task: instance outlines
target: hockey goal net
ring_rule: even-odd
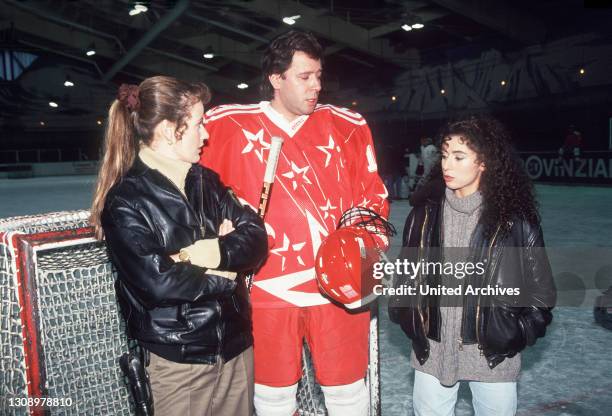
[[[131,399],[117,360],[128,348],[124,322],[119,313],[114,290],[115,273],[109,261],[104,244],[95,240],[88,222],[89,211],[71,211],[32,216],[0,219],[0,414],[10,416],[53,414],[58,415],[133,415]],[[304,358],[304,374],[298,388],[299,413],[305,416],[326,415],[320,387],[315,382],[312,365],[305,349]],[[367,377],[371,399],[371,415],[379,415],[377,315],[373,314],[370,335],[370,367]]]

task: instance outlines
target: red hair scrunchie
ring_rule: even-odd
[[[139,98],[139,86],[132,84],[121,84],[117,94],[117,98],[130,112],[137,111],[140,103]]]

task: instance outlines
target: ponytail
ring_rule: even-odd
[[[165,119],[176,124],[175,135],[180,136],[186,127],[192,106],[197,102],[208,103],[210,99],[210,92],[207,86],[201,83],[187,83],[171,77],[156,76],[145,79],[139,86],[123,84],[119,87],[117,98],[110,107],[105,134],[104,156],[99,172],[91,210],[90,222],[94,226],[96,239],[104,239],[104,234],[101,225],[101,216],[109,190],[119,182],[132,165],[137,155],[139,142],[148,145],[153,141],[156,126]]]
[[[96,239],[104,239],[104,234],[101,225],[101,215],[108,192],[125,174],[131,166],[137,154],[137,144],[134,135],[133,123],[128,109],[121,101],[115,100],[109,109],[108,120],[105,133],[104,156],[99,172],[91,210],[90,222],[94,226]]]

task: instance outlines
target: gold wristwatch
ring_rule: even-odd
[[[186,262],[190,263],[191,262],[191,258],[188,251],[184,249],[181,249],[179,252],[178,257],[181,262]]]

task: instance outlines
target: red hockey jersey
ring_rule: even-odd
[[[202,154],[201,163],[217,172],[225,184],[232,187],[237,196],[254,207],[258,206],[264,173],[272,136],[278,136],[284,139],[265,219],[267,230],[274,242],[267,260],[255,277],[252,293],[253,307],[318,306],[329,301],[319,293],[315,279],[314,262],[320,243],[335,227],[343,212],[354,206],[361,206],[374,210],[386,218],[388,213],[387,192],[378,174],[370,130],[362,116],[349,110],[329,105],[318,105],[312,114],[299,117],[290,123],[272,108],[268,101],[252,105],[225,105],[210,109],[203,118],[210,138]]]

